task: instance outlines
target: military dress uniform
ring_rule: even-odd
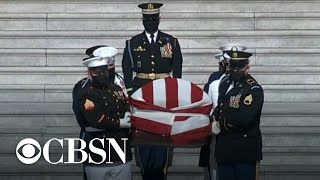
[[[150,44],[147,37],[145,31],[137,35],[126,41],[126,45],[123,56],[122,65],[124,80],[126,87],[130,92],[131,88],[134,91],[144,85],[153,80],[162,78],[169,77],[171,72],[173,77],[177,78],[181,78],[182,72],[182,58],[180,46],[178,40],[174,37],[168,34],[158,31],[158,35],[154,44]],[[133,71],[136,75],[133,80]]]
[[[244,46],[237,44],[227,44],[220,47],[218,48],[223,52],[220,54],[215,55],[215,59],[219,60],[219,71],[213,72],[210,76],[207,83],[206,83],[204,87],[204,91],[208,94],[211,99],[213,103],[214,108],[217,107],[218,103],[218,96],[219,86],[222,79],[227,73],[228,75],[228,65],[229,57],[223,55],[233,47],[237,47],[237,49],[241,51],[245,51],[247,48]],[[216,164],[214,157],[215,145],[215,137],[213,137],[208,145],[201,147],[200,155],[199,160],[199,166],[202,167],[208,167],[209,173],[208,177],[205,176],[205,179],[213,179],[211,180],[217,179]],[[220,63],[223,63],[224,67],[224,71],[220,69]]]
[[[121,149],[125,151],[126,158],[124,163],[112,146],[109,150],[108,141],[104,141],[104,148],[101,143],[97,141],[92,142],[94,146],[104,150],[107,156],[106,160],[100,164],[89,163],[87,159],[84,163],[84,168],[85,178],[98,180],[117,179],[124,179],[131,180],[131,165],[132,155],[130,145],[130,129],[121,127],[121,120],[129,110],[129,105],[127,99],[121,87],[113,83],[108,82],[108,86],[101,88],[94,85],[91,79],[85,78],[75,84],[73,91],[73,110],[76,116],[76,118],[81,128],[80,138],[86,142],[87,146],[85,150],[91,157],[94,162],[101,162],[102,158],[101,156],[91,152],[88,148],[89,142],[96,137],[100,139],[111,138],[115,139]],[[105,65],[107,69],[107,61],[99,65]],[[123,142],[122,138],[129,139]],[[105,162],[109,162],[109,156],[112,164]],[[81,159],[81,153],[77,154]],[[86,64],[90,69],[90,64]],[[102,59],[96,61],[103,61],[103,57]]]
[[[230,74],[227,74],[221,81],[219,88],[218,106],[216,108],[214,112],[215,120],[219,122],[220,132],[216,137],[215,153],[215,157],[218,164],[218,174],[219,180],[252,180],[256,178],[256,166],[258,161],[262,160],[262,140],[260,128],[260,118],[264,100],[264,95],[263,90],[259,83],[249,74],[246,75],[237,81],[233,81]],[[233,50],[226,53],[232,58],[229,60],[237,64],[247,63],[241,60],[247,61],[251,54]]]
[[[155,32],[148,32],[148,22],[159,22],[160,17],[159,15],[160,11],[159,8],[163,5],[160,3],[145,3],[138,5],[142,10],[145,31],[137,35],[126,41],[122,62],[122,67],[125,85],[128,91],[129,95],[144,85],[154,80],[169,77],[172,71],[172,77],[177,78],[181,78],[182,72],[182,63],[183,61],[179,44],[178,39],[155,28]],[[135,148],[137,165],[140,167],[143,179],[146,180],[161,180],[166,179],[167,173],[167,168],[171,165],[172,157],[172,149],[164,146],[138,145]],[[133,75],[135,72],[135,78]]]

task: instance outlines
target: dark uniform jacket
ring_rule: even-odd
[[[218,105],[214,112],[215,119],[219,121],[221,132],[216,137],[215,156],[218,163],[249,163],[262,160],[262,140],[260,128],[260,118],[264,100],[264,95],[263,90],[259,83],[249,75],[244,78],[242,82],[235,84],[233,88],[227,92],[228,89],[231,83],[230,76],[226,75],[222,80],[219,87],[219,92]]]
[[[147,37],[144,32],[133,37],[129,40],[126,41],[126,48],[125,46],[122,62],[122,68],[124,77],[124,81],[127,89],[133,88],[134,91],[139,88],[145,84],[151,81],[150,79],[142,79],[135,77],[133,81],[133,72],[140,73],[168,73],[172,72],[173,77],[177,78],[181,78],[182,72],[182,57],[180,47],[178,40],[170,35],[164,33],[158,30],[157,38],[154,45],[150,44]]]
[[[206,145],[201,147],[199,159],[199,161],[198,165],[201,167],[205,167],[209,165],[210,153],[210,144],[208,144]],[[217,72],[213,72],[209,77],[208,81],[204,86],[204,90],[207,94],[208,93],[210,84],[214,81],[217,80],[221,79],[220,78],[224,73],[220,71],[215,71]],[[211,141],[212,140],[208,141],[211,142]]]
[[[88,78],[84,78],[77,83],[74,88],[73,93],[73,109],[77,119],[78,123],[81,128],[80,138],[85,140],[88,146],[90,141],[94,138],[114,138],[120,146],[123,151],[124,147],[124,141],[121,140],[121,138],[129,138],[126,142],[126,159],[127,161],[132,159],[129,135],[129,129],[119,128],[119,119],[123,117],[126,111],[129,111],[129,106],[126,99],[120,86],[111,83],[108,89],[103,90],[94,88],[91,82]],[[118,155],[112,147],[110,153],[111,162],[120,162],[121,160]],[[108,141],[105,141],[104,149],[99,142],[94,143],[95,146],[106,151],[107,156],[106,160],[108,161],[109,150]],[[101,157],[91,152],[91,157],[94,161],[99,162],[101,161]],[[95,128],[103,130],[101,131],[86,132],[85,127],[90,127]],[[87,147],[86,151],[88,154],[89,150]]]

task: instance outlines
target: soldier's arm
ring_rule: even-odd
[[[73,111],[76,117],[76,119],[80,127],[85,127],[85,121],[84,117],[81,112],[80,105],[80,100],[81,90],[83,90],[80,83],[77,83],[73,89],[72,94],[73,103],[72,106]]]
[[[119,129],[120,121],[119,123],[119,118],[115,118],[114,116],[110,116],[110,112],[106,110],[108,104],[106,104],[101,100],[102,98],[99,93],[95,90],[91,89],[89,93],[92,95],[82,97],[80,103],[81,104],[80,108],[83,115],[87,123],[90,127],[101,129]]]
[[[130,57],[129,52],[130,51],[128,47],[128,39],[126,42],[126,46],[123,53],[122,64],[122,69],[124,81],[125,85],[127,89],[127,91],[130,91],[132,87],[133,71]]]
[[[228,129],[238,131],[245,131],[253,125],[258,119],[262,109],[264,100],[264,96],[262,88],[258,86],[255,86],[251,87],[250,91],[245,94],[244,98],[241,99],[240,106],[238,113],[230,113],[226,115],[226,122],[224,122],[224,126],[227,126]]]
[[[174,41],[173,58],[173,77],[176,78],[181,78],[182,74],[182,66],[183,60],[181,52],[181,49],[179,44],[178,39],[175,38]]]

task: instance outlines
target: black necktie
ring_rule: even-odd
[[[152,34],[150,36],[151,40],[151,44],[152,46],[155,42],[154,41],[154,34]]]

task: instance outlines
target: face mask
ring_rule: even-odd
[[[242,80],[246,75],[245,71],[230,71],[230,79],[235,82],[238,82]]]
[[[110,68],[109,71],[109,79],[110,83],[113,83],[115,79],[115,68]]]
[[[143,20],[143,25],[145,29],[148,33],[155,33],[158,29],[158,28],[160,21],[158,20]]]
[[[100,89],[103,89],[107,87],[109,83],[109,73],[107,69],[107,67],[102,67],[104,68],[94,70],[90,72],[91,74],[93,86],[94,86]]]

